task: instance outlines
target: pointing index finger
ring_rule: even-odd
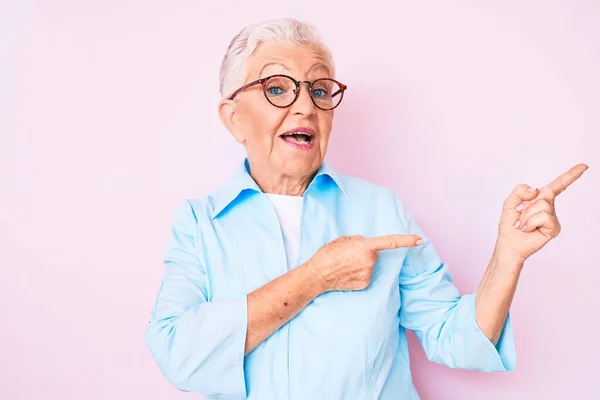
[[[422,244],[422,240],[419,236],[411,234],[392,234],[383,236],[368,238],[369,244],[372,249],[376,251],[397,249],[403,247],[411,247],[416,246]]]
[[[564,191],[567,187],[577,180],[588,168],[588,166],[584,164],[577,164],[568,171],[562,174],[548,185],[555,193],[557,195]]]

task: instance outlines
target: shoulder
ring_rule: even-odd
[[[192,231],[197,229],[198,225],[209,221],[213,208],[211,201],[212,193],[201,196],[184,198],[179,201],[171,212],[172,225],[181,229]]]
[[[347,189],[350,194],[356,196],[362,193],[372,195],[379,195],[391,192],[391,188],[365,179],[350,175],[344,174],[339,174],[342,181],[343,181],[345,189]]]

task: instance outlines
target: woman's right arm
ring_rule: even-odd
[[[358,236],[338,238],[324,246],[307,262],[271,281],[248,295],[248,330],[245,349],[247,354],[306,307],[313,299],[325,292],[335,290],[362,290],[369,285],[374,265],[377,259],[379,250],[393,249],[401,247],[414,246],[420,238],[414,235],[392,235],[383,237],[369,238]]]
[[[271,281],[247,295],[225,301],[207,301],[206,276],[194,250],[196,221],[190,205],[186,204],[177,210],[174,220],[172,242],[165,255],[165,273],[146,335],[147,342],[153,356],[167,379],[181,390],[220,396],[225,399],[243,399],[246,395],[243,366],[245,356],[296,315],[321,293],[332,290],[361,290],[369,285],[373,268],[380,250],[417,245],[418,236],[410,235],[394,235],[375,238],[353,237],[341,237],[324,246],[306,263]]]
[[[243,365],[248,318],[248,301],[245,295],[223,301],[208,301],[207,284],[207,275],[197,256],[195,247],[197,223],[191,204],[186,202],[176,210],[173,220],[171,240],[164,256],[164,274],[150,322],[146,330],[146,341],[152,355],[166,379],[181,391],[202,393],[229,400],[246,399],[246,389]]]

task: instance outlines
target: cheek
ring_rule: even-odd
[[[327,143],[329,139],[332,127],[333,114],[330,115],[326,114],[319,118],[319,131],[321,134],[322,142]]]
[[[272,143],[273,136],[278,132],[285,117],[285,111],[269,105],[266,106],[258,104],[246,110],[243,123],[245,138],[249,145],[256,144],[258,145],[268,143]]]

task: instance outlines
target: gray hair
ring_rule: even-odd
[[[243,84],[246,60],[264,43],[269,42],[292,43],[305,46],[314,46],[321,50],[333,72],[335,67],[330,49],[325,45],[316,28],[311,24],[293,19],[288,18],[284,19],[272,20],[250,25],[242,29],[231,41],[221,64],[219,84],[220,93],[223,98],[228,97],[239,87]]]

